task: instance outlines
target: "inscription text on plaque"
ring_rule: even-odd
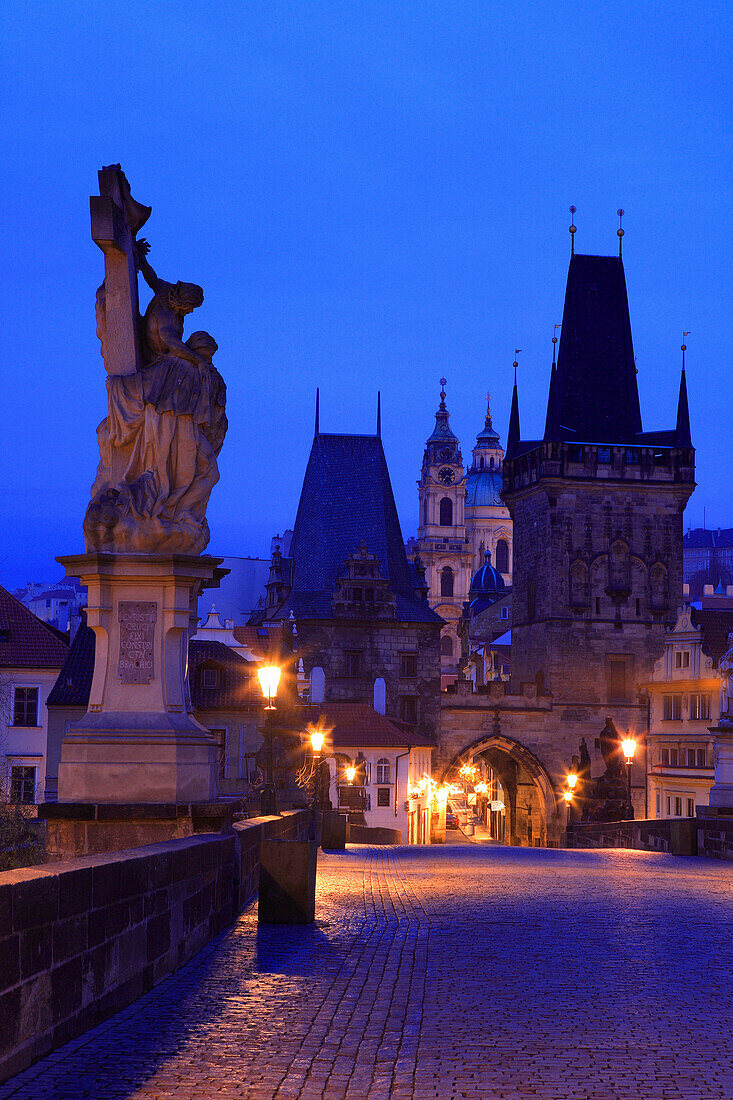
[[[154,677],[154,647],[155,625],[157,618],[157,603],[152,601],[119,601],[120,644],[118,673],[123,684],[149,683]]]

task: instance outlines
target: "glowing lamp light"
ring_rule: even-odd
[[[349,765],[345,770],[345,774],[348,782],[351,783],[354,781],[356,774],[356,769],[354,765]]]
[[[277,694],[277,690],[281,674],[281,669],[276,666],[266,666],[258,669],[257,673],[263,695],[268,701],[268,705],[265,709],[273,709],[271,701]]]
[[[563,794],[564,800],[569,804],[573,798],[573,794],[571,790],[566,790]]]
[[[417,785],[422,793],[424,793],[428,785],[428,780],[424,776],[419,780]]]
[[[577,774],[571,772],[567,776],[567,784],[571,791],[573,791],[577,783],[578,778]]]
[[[475,792],[479,794],[488,794],[488,785],[484,782],[479,782],[475,787]]]
[[[324,746],[325,736],[322,730],[318,729],[314,729],[309,734],[311,743],[314,753],[319,754]]]
[[[628,737],[621,742],[621,747],[626,760],[627,764],[631,763],[633,759],[637,745],[636,740],[630,737]]]

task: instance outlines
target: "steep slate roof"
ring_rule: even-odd
[[[577,255],[571,257],[568,276],[557,365],[552,374],[545,435],[547,440],[611,443],[631,443],[642,431],[624,268],[620,257]]]
[[[308,710],[317,711],[325,726],[332,731],[329,739],[334,750],[360,748],[385,748],[436,747],[427,738],[380,714],[366,703],[348,702],[326,702],[317,708],[313,707]]]
[[[79,626],[58,677],[48,697],[47,706],[87,706],[94,671],[95,649],[95,633],[87,624],[83,615]]]
[[[333,618],[331,600],[335,581],[345,573],[347,558],[363,544],[379,559],[381,575],[386,578],[396,599],[397,618],[402,621],[441,622],[428,605],[416,600],[381,440],[378,436],[317,434],[314,439],[302,489],[291,546],[291,556],[294,561],[293,590],[279,613],[294,611],[297,618]]]
[[[43,622],[4,588],[0,587],[0,668],[60,668],[64,663],[69,651],[68,642],[63,640],[61,634]]]

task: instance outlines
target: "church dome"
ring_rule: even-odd
[[[475,572],[472,578],[469,591],[470,614],[475,615],[501,598],[506,592],[506,586],[502,576],[491,564],[491,551],[486,551],[484,564]]]
[[[500,495],[502,487],[502,476],[500,468],[487,466],[480,468],[474,466],[467,476],[466,489],[466,503],[468,507],[485,505],[504,506]]]

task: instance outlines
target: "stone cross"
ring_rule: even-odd
[[[105,258],[105,281],[98,295],[98,309],[103,311],[101,338],[106,369],[110,375],[129,375],[141,370],[144,364],[140,331],[135,236],[150,215],[151,208],[138,203],[131,197],[129,183],[119,165],[112,165],[99,170],[100,195],[90,197],[92,238],[103,251]]]

